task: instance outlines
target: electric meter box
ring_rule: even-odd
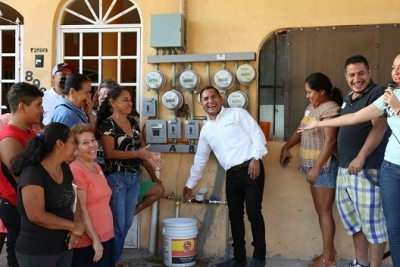
[[[184,47],[185,25],[185,20],[183,14],[152,14],[151,17],[150,40],[150,46],[155,48],[164,47]]]
[[[187,120],[185,123],[185,138],[188,139],[198,139],[199,137],[199,124],[197,120]]]
[[[156,100],[153,98],[144,98],[143,101],[143,108],[141,116],[146,117],[152,116],[156,116]]]
[[[177,120],[170,120],[167,122],[168,132],[168,138],[181,138],[181,121]]]
[[[149,143],[167,143],[167,124],[166,120],[147,120],[146,123],[146,142]]]

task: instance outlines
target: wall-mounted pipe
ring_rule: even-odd
[[[223,105],[225,108],[229,105],[227,105],[227,100],[229,95],[228,90],[224,90],[225,97],[225,101],[223,101]],[[222,62],[222,69],[226,69],[226,62]]]
[[[236,90],[239,91],[240,91],[240,83],[237,78],[237,75],[235,76],[236,78],[235,77],[236,81]],[[237,73],[238,67],[238,63],[240,62],[236,61],[235,62],[235,72]]]
[[[179,211],[180,203],[179,199],[176,199],[175,202],[175,218],[179,218]]]
[[[206,204],[223,204],[227,205],[227,201],[217,200],[211,200],[205,199],[201,201],[197,201],[196,199],[188,199],[184,197],[180,196],[176,196],[172,193],[171,195],[163,196],[163,198],[167,199],[174,200],[177,202],[187,203]]]
[[[159,201],[155,201],[152,205],[151,210],[151,215],[150,234],[149,253],[150,253],[154,255],[156,250],[157,231],[158,217],[158,213]],[[160,178],[160,168],[155,166],[154,171],[157,178]],[[160,153],[158,156],[161,157]]]
[[[207,82],[207,86],[211,85],[210,80],[210,62],[206,62],[206,74],[207,78],[206,76]]]
[[[251,107],[250,109],[251,104],[250,97],[250,85],[248,84],[245,85],[246,90],[246,94],[249,100],[249,102],[247,106],[247,109],[250,114],[251,112]],[[247,60],[246,63],[247,64],[248,64]]]

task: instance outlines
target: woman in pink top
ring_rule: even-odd
[[[77,143],[76,160],[69,165],[71,169],[74,177],[74,181],[77,186],[77,191],[79,203],[82,210],[82,217],[86,225],[84,234],[74,249],[72,266],[77,267],[107,267],[114,266],[114,238],[113,219],[109,203],[112,193],[101,168],[94,160],[97,155],[98,144],[90,126],[83,123],[78,123],[72,127],[72,131],[75,137]]]

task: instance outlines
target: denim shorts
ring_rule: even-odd
[[[331,159],[328,172],[320,173],[315,182],[312,186],[317,187],[337,188],[336,187],[336,179],[338,171],[339,163],[340,162],[336,159]]]

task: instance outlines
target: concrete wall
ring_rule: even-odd
[[[339,26],[343,25],[394,24],[399,22],[400,1],[380,1],[366,0],[362,2],[353,0],[320,1],[308,0],[301,1],[287,0],[283,1],[261,0],[246,1],[228,0],[185,0],[137,0],[143,26],[143,75],[155,69],[155,65],[147,64],[147,55],[155,55],[155,50],[149,46],[150,38],[150,14],[181,13],[186,17],[186,53],[216,53],[252,51],[257,53],[265,40],[277,30],[296,27]],[[269,154],[263,159],[266,169],[266,179],[263,210],[266,222],[268,256],[308,259],[321,252],[321,236],[309,189],[304,176],[297,171],[297,147],[292,152],[294,158],[290,167],[283,171],[278,164],[279,151],[284,142],[275,141],[267,143]],[[57,25],[60,9],[66,1],[45,1],[3,0],[4,3],[19,11],[24,16],[24,71],[32,69],[34,65],[34,56],[29,48],[48,48],[43,69],[34,69],[34,77],[42,81],[42,86],[49,88],[51,84],[51,68],[56,63]],[[180,217],[194,217],[199,219],[199,254],[209,257],[223,257],[226,252],[225,248],[227,237],[226,208],[223,204],[219,206],[191,204],[180,204]],[[180,195],[186,181],[194,156],[189,154],[162,154],[167,166],[160,171],[167,195],[173,193]],[[224,194],[223,174],[216,163],[212,156],[196,191],[201,187],[205,187],[216,196],[225,199]],[[337,222],[336,246],[340,256],[349,259],[353,258],[352,239],[345,234],[335,211]],[[175,213],[175,201],[163,199],[160,204],[159,252],[162,248],[161,219],[173,217]],[[141,246],[148,247],[149,242],[150,208],[141,213]],[[251,97],[251,112],[256,118],[257,110],[257,82],[253,82],[250,87]],[[200,87],[205,85],[205,64],[197,63],[192,67],[200,73],[202,80]],[[161,64],[159,69],[167,75],[168,82],[171,80],[171,64]],[[173,117],[167,109],[160,108],[160,117],[166,119]],[[249,224],[247,227],[248,255],[252,254]],[[195,103],[194,112],[195,116],[205,116],[204,111]],[[221,63],[211,63],[212,75],[221,68]],[[154,92],[143,92],[144,97],[154,97]],[[177,69],[186,69],[187,65],[177,65]],[[258,61],[250,62],[257,69]],[[228,70],[234,66],[228,62]],[[163,92],[169,89],[167,85]]]

